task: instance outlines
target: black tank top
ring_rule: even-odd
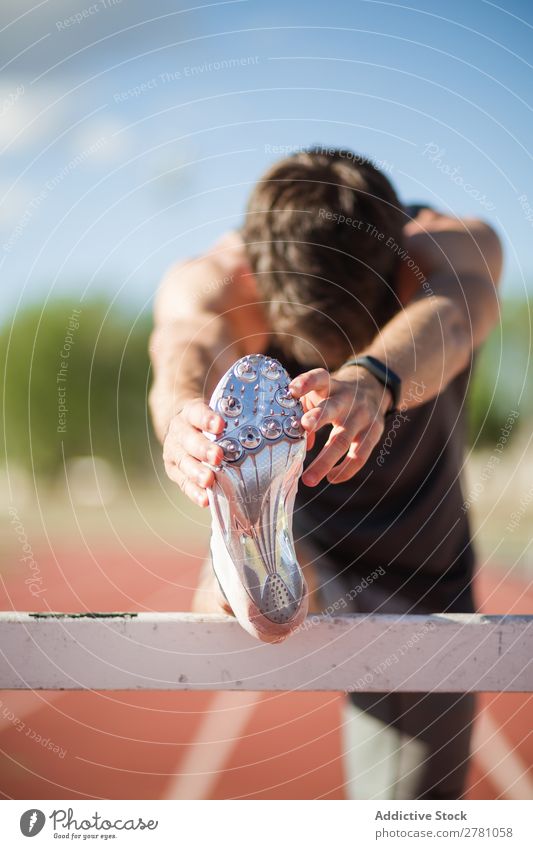
[[[473,609],[471,583],[474,561],[468,518],[460,483],[465,437],[465,400],[471,368],[455,377],[440,395],[424,404],[386,418],[383,436],[360,473],[347,482],[334,485],[324,481],[312,489],[300,483],[294,514],[294,540],[307,541],[315,551],[322,575],[334,574],[342,577],[345,585],[354,585],[380,567],[379,587],[389,594],[398,594],[411,601],[415,610],[468,612]],[[292,377],[306,369],[301,363],[290,362],[274,345],[268,353],[281,360]],[[329,430],[327,426],[318,432],[315,448],[308,454],[307,463],[311,462],[327,439]],[[422,387],[413,385],[412,392],[422,391]]]

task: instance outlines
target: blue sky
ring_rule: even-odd
[[[455,214],[480,216],[495,224],[506,246],[505,292],[512,295],[531,288],[533,227],[532,82],[533,8],[526,2],[374,2],[288,2],[252,0],[224,3],[117,0],[28,2],[3,0],[0,18],[0,260],[2,316],[29,302],[65,292],[75,306],[82,297],[103,291],[138,308],[148,305],[163,271],[174,261],[201,251],[226,229],[239,225],[246,196],[255,179],[286,148],[313,144],[344,145],[381,161],[403,200],[422,200]]]

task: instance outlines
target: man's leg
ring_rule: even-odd
[[[200,572],[198,584],[193,596],[191,607],[192,612],[197,613],[223,613],[232,615],[231,607],[227,601],[214,572],[210,555],[203,562]]]
[[[407,693],[387,694],[361,694],[352,694],[347,698],[343,713],[343,741],[347,796],[353,799],[458,799],[464,794],[469,755],[475,700],[473,694],[411,694]]]
[[[348,695],[344,706],[342,731],[347,797],[354,799],[453,799],[462,797],[467,772],[475,699],[471,694],[375,694],[355,693]],[[297,544],[297,554],[310,590],[312,612],[320,613],[341,598],[347,598],[352,583],[345,574],[337,577],[330,562],[325,570],[322,560],[307,539],[305,545]],[[203,564],[199,585],[192,604],[195,612],[231,612],[215,577],[209,557]],[[360,604],[351,606],[351,612],[414,612],[406,600],[388,599],[373,586],[357,597]]]
[[[347,696],[343,711],[343,725],[342,732],[347,796],[356,799],[447,799],[460,798],[464,792],[470,749],[471,735],[475,709],[475,697],[471,694],[352,693]],[[313,558],[316,570],[317,592],[321,597],[322,609],[351,598],[350,592],[358,579],[327,558],[322,558],[315,552]],[[397,594],[392,598],[375,583],[361,591],[346,610],[357,613],[410,614],[426,612],[410,600]]]

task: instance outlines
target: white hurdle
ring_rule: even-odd
[[[245,632],[233,617],[179,613],[149,613],[83,614],[0,612],[0,689],[93,690],[252,690],[403,692],[533,691],[533,616],[492,616],[468,614],[438,614],[427,616],[372,615],[310,616],[295,635],[278,645],[260,643]]]

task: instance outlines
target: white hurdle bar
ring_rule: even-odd
[[[310,616],[297,632],[281,644],[271,645],[254,640],[232,617],[183,613],[149,613],[83,614],[0,612],[0,689],[64,690],[225,690],[276,691],[453,692],[484,691],[533,692],[533,616],[492,616],[468,614],[438,614],[426,616],[374,615]]]

